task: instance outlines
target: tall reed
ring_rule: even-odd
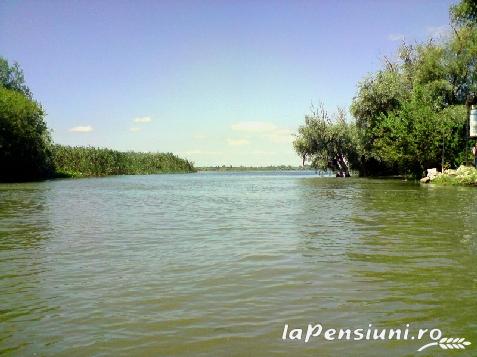
[[[110,149],[93,147],[83,147],[79,146],[75,147],[59,145],[54,145],[52,149],[52,155],[54,168],[57,176],[64,177],[79,177],[96,176],[119,175],[152,174],[163,173],[186,172],[194,172],[195,169],[192,163],[185,159],[180,158],[171,153],[158,153],[122,152]]]

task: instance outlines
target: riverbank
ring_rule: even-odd
[[[119,175],[138,175],[168,173],[184,173],[197,172],[192,163],[171,153],[155,153],[129,152],[123,152],[110,149],[93,147],[75,147],[59,145],[54,145],[52,149],[52,165],[54,168],[54,177],[89,177]]]
[[[443,174],[435,169],[429,169],[427,176],[420,180],[421,183],[429,183],[441,185],[456,185],[473,186],[477,186],[477,169],[473,167],[461,165],[457,170],[450,169],[444,170]]]

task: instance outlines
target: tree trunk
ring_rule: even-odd
[[[339,169],[340,177],[350,177],[349,168],[343,155],[339,155],[337,161],[337,162]]]

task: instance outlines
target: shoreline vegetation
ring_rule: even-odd
[[[356,171],[362,177],[400,176],[420,179],[428,168],[453,169],[472,160],[470,147],[474,146],[468,136],[468,106],[477,99],[477,3],[473,0],[462,0],[449,8],[451,31],[445,36],[414,44],[403,42],[393,57],[385,57],[382,68],[364,78],[357,86],[357,92],[349,108],[354,119],[348,120],[346,108],[338,108],[336,113],[329,114],[323,105],[311,108],[311,114],[305,117],[305,123],[299,128],[293,145],[296,152],[302,159],[303,165],[321,172],[333,172],[339,177],[348,177]],[[77,177],[128,174],[146,174],[196,171],[192,163],[169,153],[136,153],[89,147],[69,147],[54,144],[44,118],[45,113],[41,105],[33,97],[25,82],[23,72],[17,63],[10,66],[7,60],[0,56],[0,182],[29,181],[58,177]],[[276,166],[264,168],[239,167],[201,168],[202,171],[290,170],[288,166]],[[460,182],[464,180],[442,178],[434,182]]]
[[[426,184],[430,183],[433,184],[451,186],[461,185],[468,186],[477,186],[477,170],[475,167],[471,167],[462,165],[455,170],[453,169],[445,169],[444,172],[439,172],[435,169],[429,169],[426,177],[422,178],[419,182]]]
[[[228,165],[230,166],[223,165],[221,166],[210,166],[196,167],[197,171],[208,172],[235,172],[258,171],[317,171],[309,166],[302,167],[304,166],[281,165],[259,166],[236,166]]]
[[[147,153],[128,151],[130,152],[123,152],[105,148],[89,147],[75,147],[59,145],[54,145],[52,149],[52,160],[55,173],[55,177],[60,178],[73,177],[77,178],[82,177],[120,175],[139,175],[169,173],[184,173],[197,172],[192,163],[185,159],[180,158],[171,153]]]
[[[455,169],[466,162],[473,162],[470,148],[474,145],[469,138],[469,104],[475,104],[477,89],[477,2],[473,0],[462,0],[449,8],[450,26],[446,35],[416,43],[403,42],[394,55],[384,58],[382,68],[366,77],[357,85],[357,92],[350,105],[351,121],[347,117],[347,110],[341,107],[334,113],[329,113],[322,104],[312,108],[310,114],[305,117],[305,123],[299,129],[294,145],[296,153],[313,167],[335,171],[339,177],[349,177],[351,169],[358,171],[360,176],[370,177],[396,175],[418,179],[424,176],[427,169],[436,168],[440,171],[449,168]]]
[[[33,99],[31,92],[25,83],[23,72],[17,63],[10,66],[7,60],[0,56],[0,182],[16,182],[35,181],[55,178],[150,174],[169,173],[184,173],[196,171],[192,162],[170,153],[123,152],[106,148],[90,147],[74,147],[54,144],[51,138],[51,134],[45,122],[45,113],[40,103]]]

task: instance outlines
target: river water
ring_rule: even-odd
[[[404,356],[414,356],[418,348],[432,340],[341,340],[328,341],[321,335],[309,341],[282,339],[284,327],[306,329],[308,324],[322,324],[324,329],[403,328],[409,323],[410,335],[418,328],[440,329],[444,337],[464,337],[473,344],[453,356],[477,356],[477,190],[472,188],[421,186],[415,183],[391,180],[341,179],[292,172],[270,173],[203,173],[180,175],[125,176],[0,185],[0,354],[19,356]],[[433,346],[418,354],[424,356],[449,355],[449,351]]]

